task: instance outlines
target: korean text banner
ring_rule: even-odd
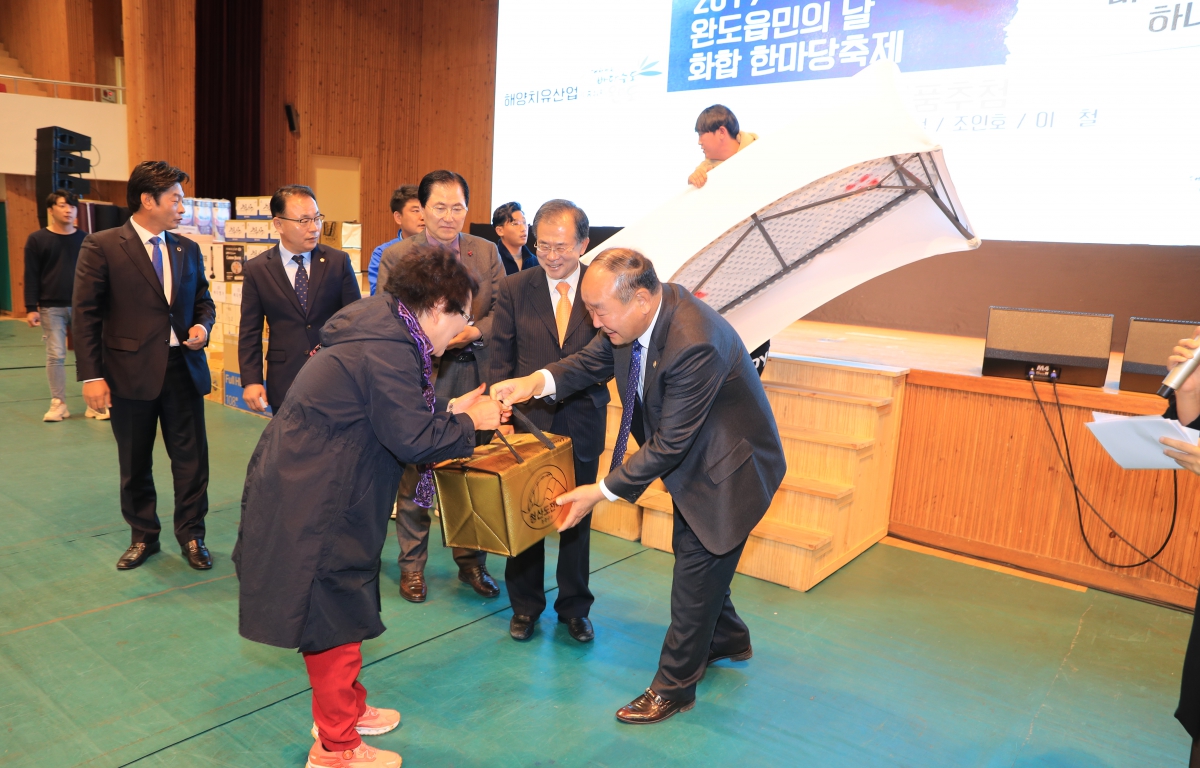
[[[803,3],[785,0],[673,0],[667,91],[676,91],[852,76],[871,63],[885,59],[901,66],[906,72],[1003,64],[1006,58],[1005,29],[1016,11],[1017,0],[999,0],[984,3],[971,0],[831,0]]]

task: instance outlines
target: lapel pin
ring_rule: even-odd
[[[656,360],[652,362],[652,368],[656,368],[657,366],[657,360]]]
[[[323,263],[325,262],[325,258],[323,257],[322,257],[318,260]]]

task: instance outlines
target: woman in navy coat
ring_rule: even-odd
[[[435,413],[430,363],[468,323],[471,298],[477,286],[468,269],[450,253],[427,246],[404,256],[379,295],[350,304],[332,317],[321,332],[321,347],[300,371],[281,408],[267,426],[249,462],[237,545],[232,556],[240,579],[239,630],[248,640],[302,651],[313,687],[313,707],[318,737],[309,754],[308,766],[364,765],[399,766],[399,755],[362,745],[360,734],[375,735],[396,728],[400,713],[366,706],[366,691],[356,679],[361,665],[361,642],[379,636],[385,629],[380,619],[379,572],[390,512],[404,466],[411,463],[422,469],[418,503],[432,504],[432,462],[471,455],[477,431],[499,427],[501,406],[477,392],[456,399],[451,412]]]

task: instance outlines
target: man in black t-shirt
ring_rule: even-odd
[[[48,226],[31,234],[25,244],[25,299],[28,325],[42,328],[47,351],[47,372],[52,398],[50,408],[42,419],[46,422],[58,422],[70,416],[65,400],[66,392],[65,362],[67,330],[71,323],[71,305],[76,263],[85,234],[76,228],[77,200],[73,193],[60,189],[49,195],[46,201]],[[108,420],[107,410],[99,411],[88,408],[85,416]]]

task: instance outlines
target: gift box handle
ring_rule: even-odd
[[[512,411],[513,418],[526,430],[537,438],[547,449],[552,450],[555,448],[555,444],[524,414],[515,407]]]
[[[524,460],[506,438],[503,433],[497,430],[496,434],[502,442],[509,450],[518,464],[524,463]],[[513,413],[516,413],[515,409]]]

